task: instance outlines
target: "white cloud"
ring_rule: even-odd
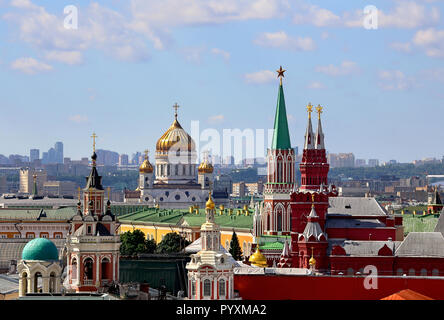
[[[28,74],[35,74],[41,72],[45,72],[50,71],[54,68],[53,67],[47,64],[30,57],[24,57],[16,60],[11,63],[11,68],[18,71]]]
[[[437,30],[433,28],[430,28],[425,30],[419,30],[414,36],[412,42],[417,46],[421,48],[425,51],[426,55],[432,57],[444,57],[444,30]]]
[[[89,120],[87,116],[78,114],[77,115],[73,115],[69,117],[69,121],[80,124],[81,123],[85,123]]]
[[[324,89],[325,87],[321,82],[317,81],[312,81],[314,82],[309,83],[307,87],[307,88],[312,89]]]
[[[198,64],[202,62],[202,55],[205,50],[206,49],[202,46],[203,47],[187,47],[180,49],[180,52],[185,59],[187,61],[193,63]]]
[[[215,115],[208,118],[208,120],[210,123],[214,123],[223,122],[225,119],[224,115],[220,114],[221,115]]]
[[[394,90],[398,90],[402,91],[410,89],[414,86],[414,79],[405,75],[402,71],[396,70],[381,70],[378,75],[379,80],[380,80],[378,84],[381,89],[386,90],[392,91]]]
[[[261,46],[268,47],[279,48],[298,51],[310,51],[315,50],[316,46],[313,40],[309,37],[300,37],[294,38],[289,36],[283,31],[272,33],[264,33],[260,34],[258,38],[254,40],[254,43]]]
[[[53,50],[55,51],[50,51],[46,52],[45,57],[47,60],[51,60],[68,64],[72,65],[81,64],[83,60],[82,59],[82,53],[79,51],[65,51]]]
[[[398,51],[406,53],[410,53],[412,50],[412,46],[410,42],[394,42],[390,44],[390,47],[395,50]]]
[[[438,23],[440,19],[440,13],[438,8],[434,7],[430,7],[411,1],[396,1],[395,7],[388,11],[378,10],[378,28],[403,28],[410,29],[434,25]],[[337,14],[327,9],[312,5],[306,5],[302,4],[297,7],[297,12],[293,18],[293,22],[297,24],[304,24],[313,25],[319,27],[329,27],[333,26],[338,27],[363,28],[364,12],[364,8],[351,11],[347,11]]]
[[[248,83],[253,84],[264,84],[276,81],[277,77],[275,72],[267,70],[263,70],[257,72],[245,74],[244,76],[244,80]]]
[[[340,66],[336,66],[331,64],[327,66],[317,66],[314,71],[322,73],[332,76],[342,76],[354,74],[359,73],[360,69],[355,62],[351,61],[343,61]]]
[[[221,56],[225,61],[228,61],[230,58],[231,54],[228,52],[218,48],[213,48],[211,51],[213,54]]]
[[[12,6],[17,8],[26,9],[35,9],[39,7],[33,4],[32,4],[30,0],[12,0],[10,4]]]

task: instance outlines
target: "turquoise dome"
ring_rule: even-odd
[[[24,248],[22,252],[22,260],[42,260],[51,261],[58,260],[58,250],[53,242],[45,238],[35,238],[27,243]]]

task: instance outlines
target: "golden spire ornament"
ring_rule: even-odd
[[[145,160],[149,159],[148,158],[148,155],[149,151],[147,148],[145,151],[144,149],[145,156]]]
[[[175,110],[175,119],[177,119],[178,114],[177,111],[179,107],[180,109],[180,107],[176,102],[173,106],[173,107]]]
[[[280,78],[280,85],[282,85],[282,78],[284,77],[284,73],[286,70],[282,68],[282,66],[279,67],[281,68],[275,71],[278,73],[278,78]]]
[[[308,112],[309,119],[311,119],[311,114],[313,111],[313,107],[311,103],[309,103],[306,108],[307,108],[307,112]]]
[[[323,112],[323,108],[322,106],[318,104],[319,105],[315,108],[318,114],[318,117],[320,120],[321,114]]]
[[[93,138],[93,152],[95,152],[95,149],[96,139],[98,136],[93,132],[92,136],[90,137]]]

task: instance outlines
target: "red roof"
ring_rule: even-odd
[[[434,300],[434,299],[416,292],[409,289],[405,289],[405,290],[400,291],[391,295],[381,299],[382,300]]]

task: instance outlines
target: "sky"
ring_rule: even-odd
[[[407,161],[429,157],[442,158],[444,94],[444,0],[336,1],[260,0],[144,0],[73,1],[0,0],[0,104],[2,119],[0,127],[0,154],[29,154],[31,147],[46,151],[57,141],[64,141],[65,156],[77,159],[91,154],[92,132],[97,133],[97,148],[129,154],[147,149],[154,150],[156,141],[174,120],[173,104],[177,102],[180,123],[190,133],[193,121],[199,121],[199,130],[214,129],[222,135],[223,129],[269,130],[273,126],[279,82],[276,71],[281,65],[286,70],[283,82],[292,145],[302,147],[307,120],[306,104],[324,106],[322,117],[326,148],[332,153],[353,152],[356,158]],[[377,8],[377,23],[363,12],[369,4]],[[73,8],[77,9],[77,26]]]

